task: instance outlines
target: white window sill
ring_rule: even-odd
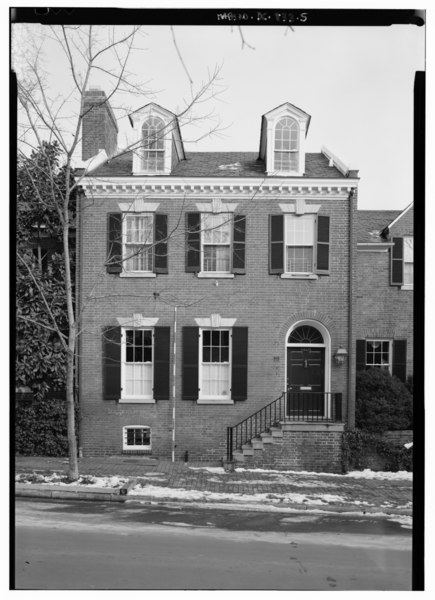
[[[306,274],[298,273],[300,274],[284,273],[280,275],[281,280],[282,279],[291,279],[316,280],[318,279],[318,275],[312,273]]]
[[[151,452],[151,446],[126,446],[128,447],[123,447],[123,452],[130,452],[128,451],[135,452],[141,451],[146,452]]]
[[[123,397],[118,400],[119,403],[143,404],[154,404],[156,403],[155,399],[149,399],[133,397]]]
[[[197,400],[197,404],[219,405],[233,405],[235,401],[229,398],[200,398]]]
[[[118,276],[125,278],[154,278],[156,277],[156,273],[148,272],[121,272]]]
[[[170,171],[165,170],[159,171],[136,170],[135,170],[133,173],[134,176],[161,176],[170,175]]]
[[[413,284],[405,284],[403,285],[402,285],[400,289],[403,290],[408,290],[413,291],[414,287],[413,289]]]
[[[230,279],[234,278],[234,274],[232,273],[212,272],[198,272],[197,275],[198,278],[209,278],[213,279],[222,278],[226,278]]]

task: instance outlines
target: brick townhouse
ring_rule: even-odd
[[[117,147],[117,124],[103,91],[91,90],[86,93],[83,129],[83,160],[99,160],[99,164],[83,181],[78,241],[78,296],[81,318],[79,389],[81,408],[80,443],[84,455],[134,453],[193,460],[235,459],[250,465],[340,471],[341,436],[345,425],[354,426],[354,387],[356,359],[361,360],[360,338],[366,341],[364,361],[368,362],[370,343],[388,341],[390,362],[405,331],[392,314],[380,327],[375,309],[383,320],[391,299],[385,296],[371,311],[360,301],[367,291],[374,304],[373,291],[361,287],[355,264],[380,280],[390,264],[372,264],[392,248],[388,237],[377,240],[380,254],[364,253],[357,237],[364,226],[357,216],[358,175],[326,149],[314,154],[304,150],[311,116],[287,102],[258,118],[259,152],[185,152],[177,116],[153,102],[129,116],[136,145],[120,153]],[[404,282],[393,284],[389,293],[406,295]],[[394,236],[404,222],[405,216],[395,223],[386,218]]]
[[[380,211],[361,210],[357,212],[357,257],[356,270],[358,275],[355,298],[356,370],[382,366],[405,382],[413,373],[413,316],[414,210],[412,202],[404,211]]]

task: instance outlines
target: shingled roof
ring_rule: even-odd
[[[380,236],[380,232],[393,221],[396,217],[400,215],[402,211],[394,210],[357,210],[356,227],[356,235],[357,243],[385,243],[388,241]]]
[[[171,176],[176,177],[248,177],[257,178],[266,176],[264,161],[259,159],[257,152],[191,152],[186,154],[186,159],[179,162],[172,171]],[[329,179],[338,178],[345,179],[344,175],[334,166],[330,167],[328,159],[321,153],[306,153],[306,161],[305,178],[325,178]],[[120,156],[109,160],[92,173],[92,177],[125,177],[132,176],[132,152],[128,152]],[[356,176],[356,172],[351,172],[349,176]]]

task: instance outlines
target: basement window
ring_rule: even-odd
[[[123,450],[151,450],[151,428],[146,426],[123,426]]]

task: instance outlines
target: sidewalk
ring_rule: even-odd
[[[67,474],[68,462],[67,458],[35,457],[16,457],[16,495],[30,496],[91,498],[96,500],[141,501],[166,501],[223,504],[246,508],[262,507],[343,512],[356,512],[363,514],[412,515],[412,479],[405,474],[379,474],[368,472],[342,475],[262,470],[247,470],[239,467],[233,472],[227,472],[217,463],[211,464],[162,461],[148,457],[111,456],[79,459],[80,477],[89,476],[83,481],[67,485],[59,480]],[[44,476],[49,479],[56,472],[58,480],[43,482]],[[41,477],[27,477],[34,473]],[[119,492],[123,486],[125,495]]]

